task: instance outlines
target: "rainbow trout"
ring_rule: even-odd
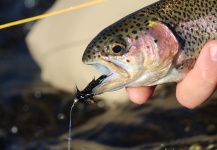
[[[162,0],[137,11],[125,17],[101,31],[90,43],[84,52],[82,60],[85,64],[92,65],[102,74],[108,76],[104,81],[93,89],[94,94],[99,94],[104,92],[116,90],[128,86],[151,86],[171,82],[177,82],[183,79],[188,72],[193,67],[200,52],[205,43],[211,40],[217,39],[217,0]]]

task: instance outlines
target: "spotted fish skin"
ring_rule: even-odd
[[[94,65],[102,74],[112,74],[110,79],[106,80],[94,90],[97,93],[101,93],[114,90],[128,86],[148,86],[171,82],[176,82],[181,80],[193,66],[202,48],[208,41],[217,39],[217,0],[162,0],[137,11],[125,17],[101,31],[90,43],[87,47],[83,55],[82,61],[86,64]]]

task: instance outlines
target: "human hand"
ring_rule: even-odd
[[[217,88],[217,40],[209,42],[203,47],[203,48],[198,58],[194,67],[186,76],[182,81],[177,84],[176,91],[176,96],[178,101],[184,106],[192,109],[203,103],[206,99],[208,99]],[[126,87],[130,100],[136,103],[141,104],[146,102],[151,96],[154,91],[155,87],[155,86],[151,87]]]

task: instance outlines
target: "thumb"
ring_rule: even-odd
[[[217,80],[217,41],[211,41],[204,46],[200,54],[194,67],[180,83],[178,83],[176,93],[177,98],[180,103],[185,106],[189,108],[194,108],[204,102],[208,97],[212,95],[212,93],[216,90]]]

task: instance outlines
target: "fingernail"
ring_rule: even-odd
[[[213,61],[217,61],[217,46],[214,46],[210,48],[210,52],[211,58]]]

